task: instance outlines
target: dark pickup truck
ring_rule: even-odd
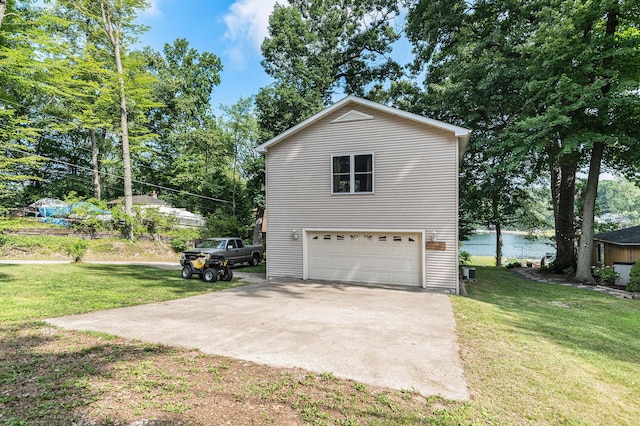
[[[186,251],[181,254],[180,262],[183,267],[199,257],[201,254],[208,255],[222,256],[230,265],[246,262],[253,266],[257,265],[263,260],[263,250],[262,246],[246,246],[241,238],[233,237],[228,237],[224,238],[211,238],[203,241],[193,249]]]

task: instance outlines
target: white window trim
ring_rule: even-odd
[[[375,156],[373,152],[352,152],[348,153],[331,154],[330,161],[330,171],[331,191],[331,195],[369,195],[375,193]],[[360,155],[371,155],[372,159],[371,182],[372,190],[369,192],[355,192],[355,157]],[[334,186],[334,172],[333,165],[335,157],[341,157],[344,156],[350,156],[350,192],[336,192]]]

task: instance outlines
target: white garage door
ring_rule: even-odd
[[[307,258],[309,279],[331,280],[416,286],[422,286],[422,253],[419,233],[397,233],[337,232],[309,232],[307,236],[308,248]]]

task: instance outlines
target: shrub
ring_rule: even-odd
[[[459,254],[459,266],[462,267],[467,266],[471,261],[471,255],[469,252],[465,251],[461,251]]]
[[[627,285],[626,290],[632,292],[640,292],[640,259],[631,268],[629,280]]]
[[[152,235],[154,239],[158,239],[158,233],[170,231],[174,228],[175,222],[175,218],[172,216],[167,216],[159,213],[157,209],[149,208],[151,209],[143,209],[137,210],[135,215],[136,219],[145,230],[148,233]]]
[[[518,267],[522,267],[522,263],[518,261],[514,261],[507,264],[506,267],[508,269],[512,269]]]
[[[136,218],[135,216],[126,214],[122,206],[117,206],[112,209],[113,226],[115,230],[119,231],[122,237],[128,239],[132,236],[139,235],[143,233],[145,229]]]
[[[178,253],[186,250],[191,247],[190,246],[190,241],[191,241],[187,236],[181,235],[177,235],[172,238],[171,242],[171,246],[174,251]]]
[[[616,279],[621,275],[612,267],[606,266],[601,267],[592,267],[592,274],[600,279],[601,284],[610,286],[615,284]]]
[[[108,229],[107,224],[103,221],[96,217],[90,217],[85,219],[79,220],[73,223],[73,229],[80,233],[84,233],[89,234],[91,238],[95,238],[96,233],[99,231]]]
[[[87,243],[83,240],[75,238],[70,241],[67,246],[67,252],[72,258],[76,263],[81,261],[86,253],[88,248]]]

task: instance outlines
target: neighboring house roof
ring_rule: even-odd
[[[459,160],[461,160],[471,135],[471,130],[401,110],[378,103],[353,96],[348,96],[329,107],[282,133],[261,145],[256,148],[256,152],[263,153],[268,152],[268,148],[286,139],[326,116],[343,107],[351,104],[355,105],[359,105],[407,119],[452,133],[458,138],[459,152]],[[339,118],[339,120],[346,121],[358,119],[366,119],[367,115],[357,111],[352,111]]]
[[[640,226],[636,226],[594,235],[594,240],[620,245],[640,245]]]
[[[137,195],[132,197],[132,205],[147,205],[166,206],[170,206],[170,203],[152,196],[148,195]],[[118,204],[124,202],[124,198],[120,198],[107,202],[108,205]]]

